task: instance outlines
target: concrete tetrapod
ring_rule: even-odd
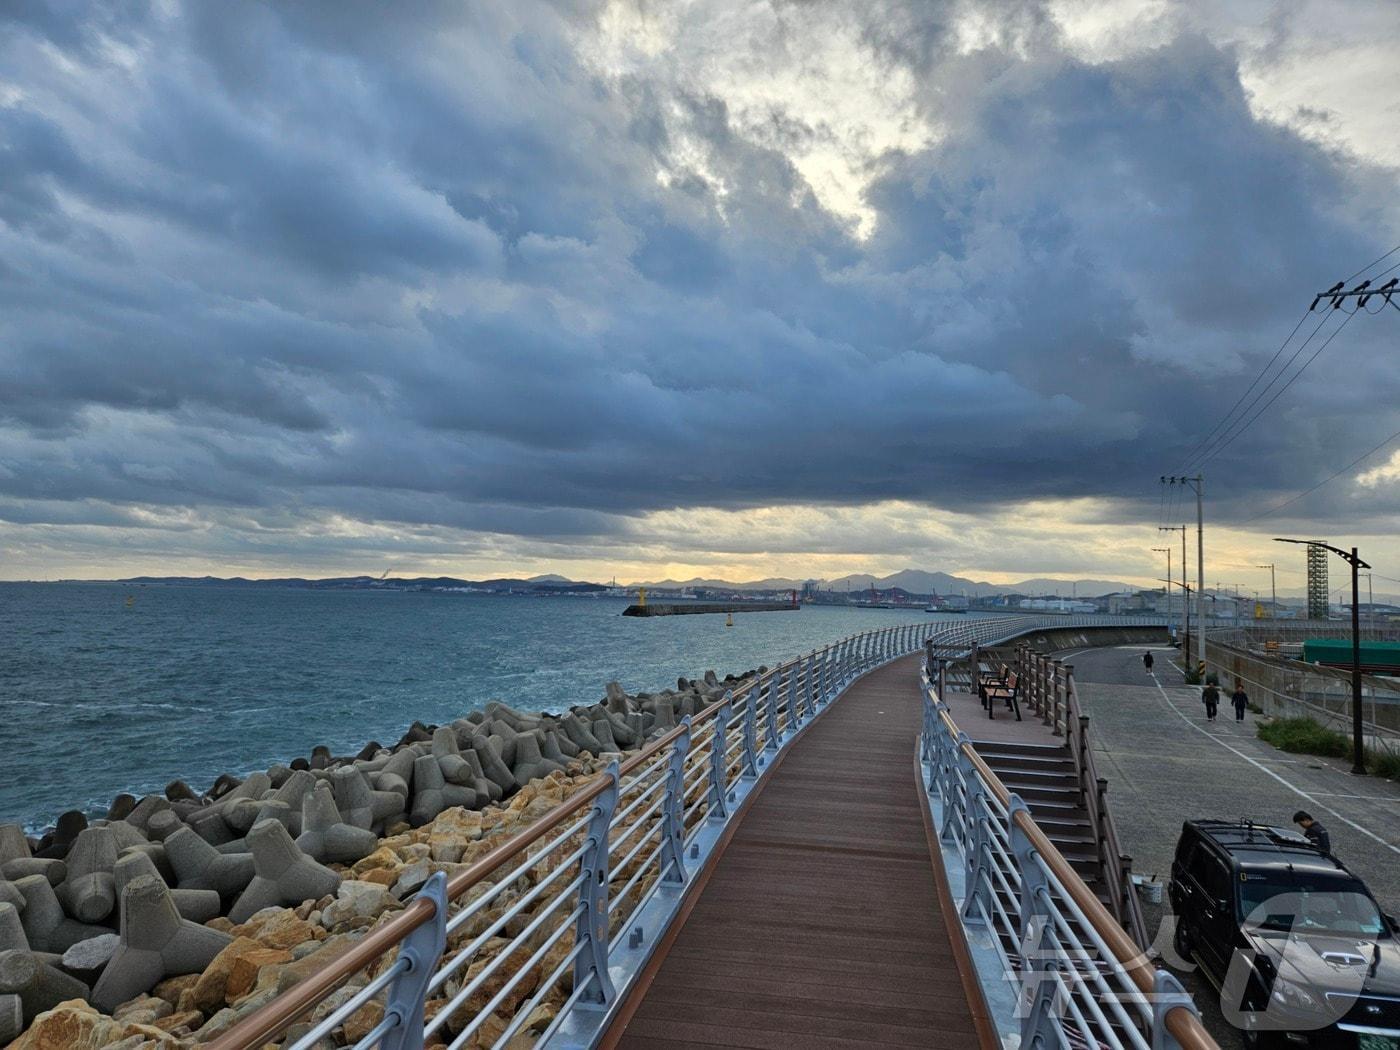
[[[561,724],[566,734],[579,748],[591,752],[595,757],[603,752],[603,745],[593,734],[590,726],[586,724],[575,714],[570,713],[561,718]]]
[[[248,853],[222,854],[190,828],[181,828],[165,839],[166,854],[175,873],[179,888],[216,890],[222,898],[228,899],[245,889],[254,876],[254,858]]]
[[[116,904],[115,887],[112,871],[118,858],[120,847],[117,834],[109,827],[89,827],[79,834],[67,857],[68,872],[65,880],[58,888],[58,897],[68,914],[82,922],[98,923],[112,913]]]
[[[501,789],[502,797],[515,791],[517,784],[508,766],[503,762],[500,754],[493,746],[489,736],[483,733],[479,733],[473,736],[471,752],[464,752],[464,758],[468,754],[475,754],[478,763],[482,769],[484,777],[494,783]]]
[[[275,821],[264,821],[254,825],[247,836],[255,868],[255,876],[229,913],[229,919],[236,924],[241,924],[262,908],[272,906],[293,906],[336,892],[341,880],[339,875],[315,861],[300,850],[284,825]]]
[[[169,892],[182,918],[198,923],[202,923],[218,916],[221,910],[221,901],[219,893],[212,889],[175,888]],[[122,855],[113,870],[119,900],[126,885],[141,877],[149,875],[166,883],[150,856],[142,852],[132,852]]]
[[[516,739],[516,761],[512,771],[514,778],[523,785],[534,779],[541,778],[564,768],[561,764],[551,761],[542,755],[537,732],[521,733]]]
[[[16,995],[20,999],[24,1023],[28,1024],[39,1014],[69,999],[86,998],[89,993],[88,985],[44,961],[34,952],[12,949],[0,952],[0,995]]]
[[[111,932],[107,927],[90,925],[76,921],[66,916],[54,889],[42,875],[23,877],[14,884],[25,899],[25,906],[20,915],[26,939],[32,949],[58,954],[64,952],[73,945],[83,940]]]
[[[413,798],[408,822],[415,827],[420,827],[430,822],[440,813],[449,808],[456,806],[476,808],[478,796],[472,788],[446,784],[437,761],[432,755],[419,756],[415,763],[414,780],[416,793]]]
[[[59,859],[33,857],[27,841],[19,824],[2,824],[0,828],[0,877],[9,880],[17,880],[29,875],[43,874],[52,885],[58,885],[65,878],[67,870],[64,861]]]
[[[342,821],[335,803],[331,786],[321,781],[303,799],[302,821],[303,831],[296,840],[297,847],[318,862],[351,864],[367,856],[378,848],[378,837],[369,829],[355,827]]]
[[[353,826],[368,829],[380,826],[403,811],[405,799],[395,791],[374,791],[363,773],[352,766],[343,766],[331,771],[330,780],[337,809],[343,821]]]
[[[8,903],[14,906],[18,912],[23,912],[25,905],[25,901],[23,896],[11,881],[0,879],[0,903]]]
[[[140,876],[125,885],[120,904],[120,945],[92,990],[91,1003],[108,1014],[121,1004],[152,988],[164,978],[202,972],[220,951],[233,941],[231,936],[181,918],[167,888],[154,876]]]
[[[459,755],[466,766],[468,776],[458,783],[475,791],[477,797],[473,808],[481,808],[492,802],[498,801],[505,795],[500,786],[485,776],[479,757],[470,747]]]
[[[5,1045],[18,1038],[24,1029],[22,1004],[19,996],[11,994],[0,994],[0,1045]]]
[[[620,752],[622,749],[615,739],[612,730],[612,725],[607,719],[598,719],[591,723],[591,731],[604,750],[600,753]]]

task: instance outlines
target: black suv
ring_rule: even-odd
[[[1185,822],[1173,862],[1169,896],[1176,918],[1175,949],[1183,959],[1196,961],[1221,994],[1222,1010],[1252,1046],[1294,1044],[1364,1050],[1400,1050],[1400,947],[1395,920],[1383,914],[1364,884],[1339,861],[1291,831],[1236,821],[1196,820]]]

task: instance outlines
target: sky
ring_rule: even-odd
[[[1301,587],[1303,554],[1270,538],[1301,535],[1360,547],[1380,575],[1400,579],[1400,440],[1400,308],[1306,312],[1315,291],[1400,264],[1400,76],[1400,4],[1287,0],[909,0],[633,0],[292,4],[14,1],[0,10],[0,579],[107,578],[126,575],[563,574],[576,578],[827,576],[919,566],[1003,583],[1026,576],[1160,578],[1168,532],[1196,510],[1161,475],[1204,474],[1209,580],[1264,589],[1275,561],[1281,590]],[[1378,445],[1379,451],[1310,494],[1293,498]]]

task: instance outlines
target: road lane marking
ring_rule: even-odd
[[[1318,796],[1305,791],[1251,756],[1232,746],[1195,723],[1173,703],[1154,673],[1153,680],[1164,702],[1190,727],[1257,768],[1318,808],[1332,815],[1342,822],[1395,853],[1400,855],[1400,848],[1320,801]]]

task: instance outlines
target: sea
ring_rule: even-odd
[[[337,754],[354,753],[371,740],[394,744],[414,720],[442,724],[497,700],[525,710],[557,710],[599,700],[612,679],[631,693],[660,690],[713,669],[721,677],[780,662],[856,632],[890,625],[960,617],[915,610],[804,606],[797,612],[736,613],[730,628],[720,614],[625,619],[626,599],[361,590],[278,589],[211,585],[134,585],[83,583],[0,583],[0,823],[18,822],[35,832],[68,808],[101,816],[118,793],[151,794],[178,778],[203,791],[224,771],[240,775],[306,754],[322,743]]]

